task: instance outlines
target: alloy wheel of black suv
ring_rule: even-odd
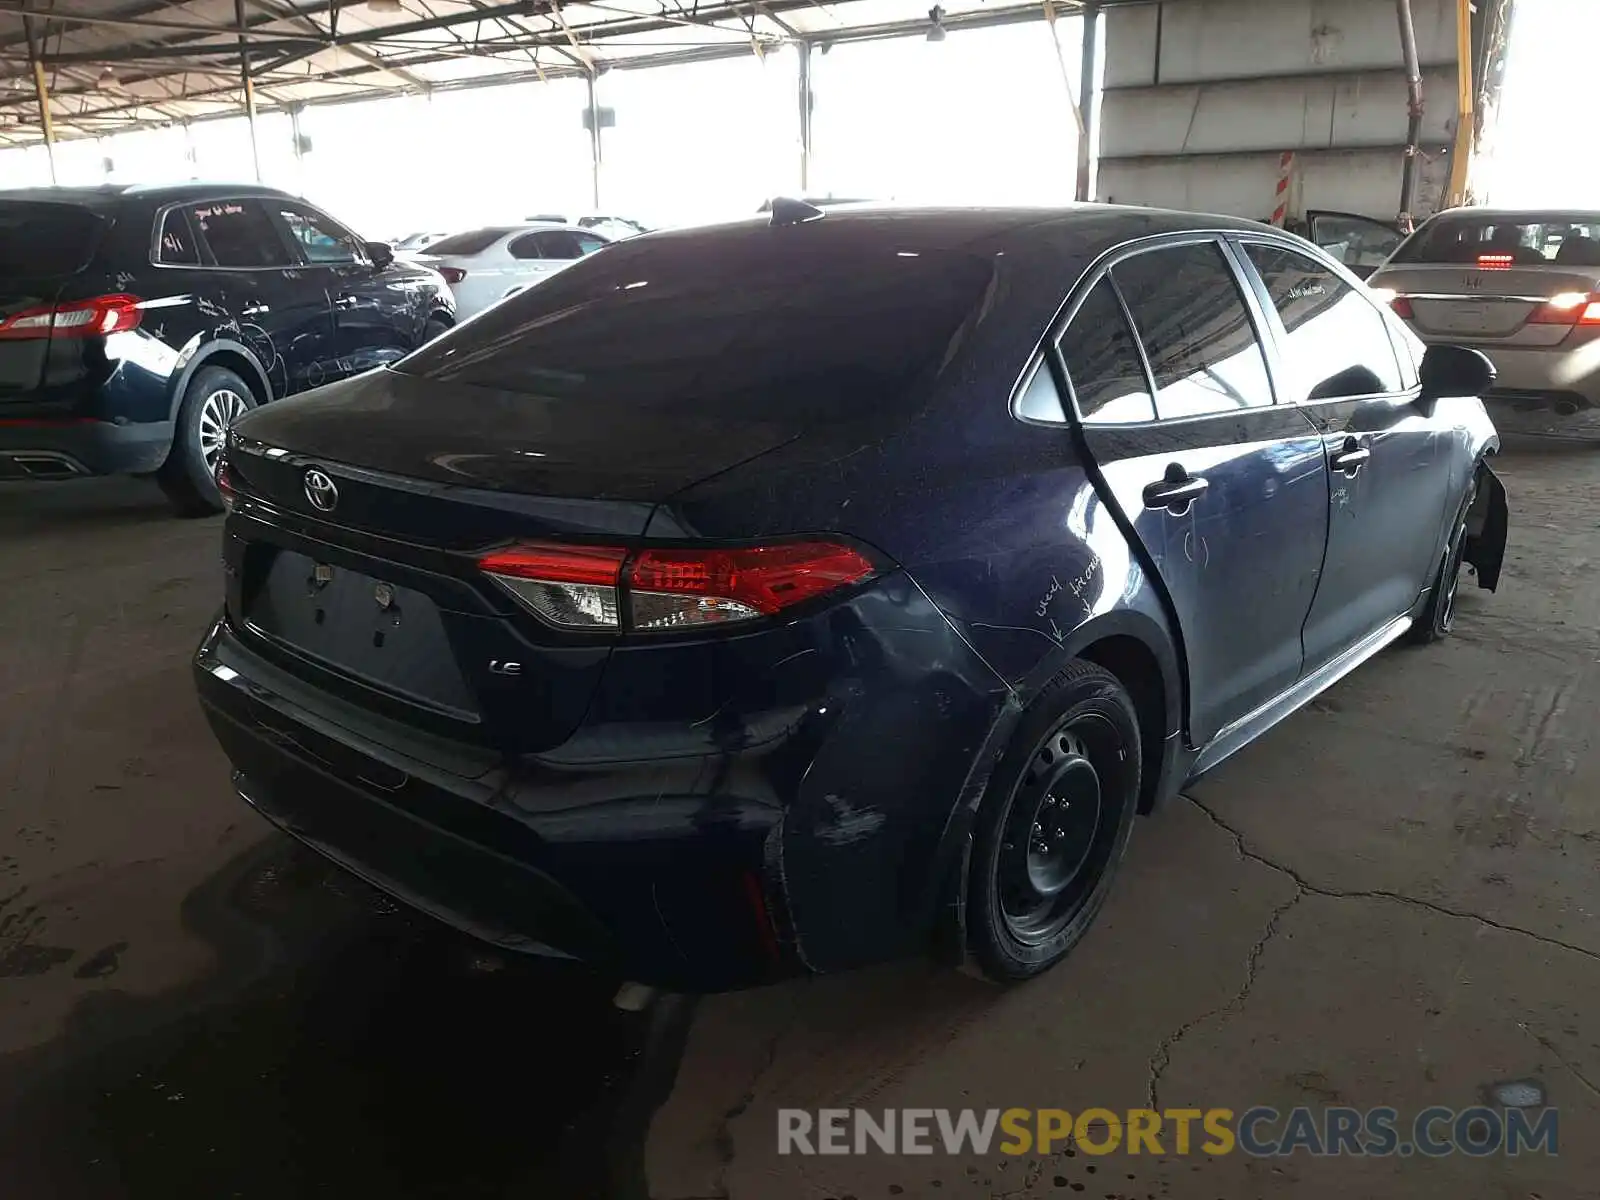
[[[0,478],[64,479],[105,474],[153,475],[181,515],[219,512],[223,502],[212,475],[232,421],[254,406],[394,362],[454,324],[454,300],[442,277],[424,266],[397,261],[388,245],[365,242],[325,213],[290,195],[264,187],[189,184],[157,187],[121,186],[0,191]]]

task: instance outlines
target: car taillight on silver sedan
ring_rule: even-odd
[[[839,542],[811,540],[754,547],[652,549],[633,552],[613,547],[520,543],[479,558],[478,567],[523,606],[551,625],[566,629],[662,631],[728,624],[774,615],[835,590],[863,582],[878,572],[878,565],[857,548]]]

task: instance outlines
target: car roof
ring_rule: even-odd
[[[1169,233],[1223,231],[1283,234],[1259,222],[1234,217],[1119,205],[1083,204],[1052,208],[1000,207],[918,207],[892,204],[862,203],[825,211],[825,216],[782,229],[801,230],[824,241],[880,237],[902,243],[907,253],[920,249],[1002,254],[1020,252],[1058,258],[1063,266],[1079,264],[1122,242]],[[715,242],[723,238],[745,238],[753,227],[770,225],[770,217],[761,215],[732,222],[658,231],[629,241],[629,245],[670,240]]]
[[[0,200],[65,203],[88,207],[111,208],[123,200],[134,199],[156,203],[180,202],[218,197],[258,196],[285,199],[295,198],[285,191],[254,183],[202,182],[187,182],[174,184],[108,184],[92,187],[50,187],[0,190]]]

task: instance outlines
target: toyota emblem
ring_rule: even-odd
[[[322,512],[332,512],[338,503],[339,492],[334,482],[324,471],[313,468],[306,471],[304,478],[304,492],[311,505]]]

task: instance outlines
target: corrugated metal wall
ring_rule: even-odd
[[[1390,221],[1397,215],[1407,121],[1405,77],[1395,0],[1167,0],[1163,3],[1111,8],[1104,13],[1105,72],[1097,195],[1098,199],[1263,218],[1270,213],[1282,150],[1298,151],[1300,201],[1304,207],[1346,210]],[[1416,213],[1419,219],[1437,208],[1448,181],[1457,110],[1456,0],[1411,0],[1426,100]]]

